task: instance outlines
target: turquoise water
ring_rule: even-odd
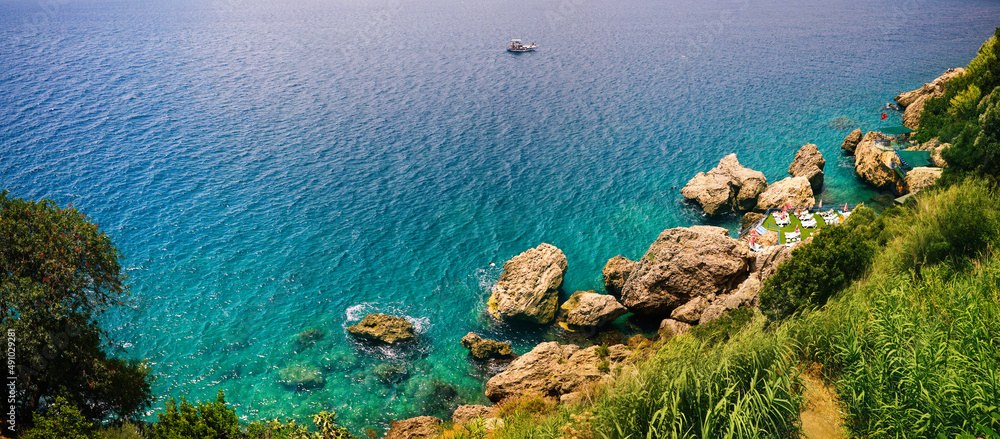
[[[677,188],[730,152],[774,181],[781,178],[800,145],[815,142],[827,158],[826,188],[819,198],[828,203],[862,202],[874,195],[853,174],[852,159],[840,155],[839,144],[850,129],[881,127],[881,107],[899,92],[916,88],[950,67],[965,65],[998,23],[1000,4],[994,1],[897,3],[853,0],[826,2],[612,2],[601,0],[498,2],[368,0],[216,1],[5,1],[0,2],[0,186],[18,197],[73,203],[109,233],[122,251],[134,301],[105,321],[117,354],[148,359],[154,368],[156,396],[210,399],[220,387],[246,417],[302,416],[330,408],[357,433],[364,427],[384,428],[388,420],[428,413],[444,416],[457,403],[482,403],[483,370],[469,361],[459,341],[467,331],[514,341],[518,353],[560,332],[498,327],[481,313],[503,261],[544,241],[560,247],[570,260],[564,290],[601,289],[601,267],[615,254],[638,258],[662,229],[707,222],[735,228],[736,216],[708,220],[682,201]],[[348,339],[344,327],[374,311],[405,315],[416,324],[422,338],[415,349],[372,349]],[[322,370],[324,388],[293,390],[278,382],[279,369],[298,363]],[[509,54],[501,49],[514,36],[542,46],[535,53]],[[296,334],[317,327],[326,336],[310,347],[295,345]]]

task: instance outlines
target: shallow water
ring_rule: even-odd
[[[707,222],[675,189],[731,152],[772,181],[781,179],[799,146],[815,142],[827,158],[824,203],[862,203],[875,193],[860,184],[838,146],[850,129],[882,127],[881,107],[899,92],[916,88],[950,67],[965,65],[994,28],[1000,7],[995,1],[947,3],[915,1],[902,4],[853,0],[829,2],[611,2],[600,0],[497,2],[367,0],[219,1],[96,1],[34,2],[9,0],[0,6],[0,186],[23,198],[50,198],[77,206],[112,236],[122,252],[134,300],[127,311],[105,318],[119,354],[149,359],[154,369],[156,396],[208,400],[221,388],[248,418],[305,415],[332,408],[351,429],[383,428],[388,420],[428,413],[443,415],[458,402],[482,402],[482,371],[468,361],[459,341],[468,330],[513,341],[519,353],[559,332],[498,327],[482,315],[485,299],[505,260],[544,241],[560,247],[570,260],[564,290],[601,289],[601,267],[615,254],[638,258],[662,229]],[[422,338],[415,350],[371,349],[348,339],[344,327],[375,311],[404,315],[416,324]],[[325,387],[298,391],[278,383],[279,369],[301,363],[321,370]],[[501,49],[512,36],[541,44],[536,53],[510,54]],[[295,345],[296,335],[311,327],[326,335],[312,346]],[[708,221],[733,229],[738,218],[731,216]]]

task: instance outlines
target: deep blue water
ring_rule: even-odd
[[[806,142],[816,143],[827,158],[826,190],[818,197],[828,203],[861,202],[875,194],[859,183],[838,146],[851,128],[876,129],[883,103],[969,61],[1000,21],[1000,1],[682,1],[532,0],[517,2],[434,0],[148,1],[0,0],[0,187],[19,197],[73,203],[109,233],[122,251],[134,300],[127,311],[105,318],[117,354],[149,359],[154,370],[156,396],[208,400],[221,388],[245,417],[301,416],[332,408],[354,431],[426,412],[442,414],[440,383],[452,384],[459,395],[445,404],[482,402],[482,372],[469,362],[459,340],[469,330],[514,341],[519,353],[558,331],[516,331],[496,326],[481,314],[503,261],[544,241],[560,247],[570,260],[564,290],[600,289],[604,261],[617,254],[638,258],[662,229],[705,222],[699,211],[683,203],[677,188],[730,152],[774,181],[782,178],[796,150]],[[348,338],[343,328],[372,310],[405,315],[418,325],[422,339],[416,352],[366,349]],[[278,369],[299,362],[323,369],[326,387],[297,393],[277,382]],[[296,353],[293,339],[308,327],[327,334],[316,346]],[[509,54],[501,49],[512,36],[541,44],[535,53]],[[404,368],[410,377],[381,378],[376,368]],[[736,216],[711,221],[735,228]]]

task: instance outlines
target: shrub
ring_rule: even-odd
[[[760,294],[761,308],[766,315],[773,320],[784,318],[806,308],[821,306],[834,294],[859,277],[867,270],[881,236],[882,220],[868,208],[857,208],[843,225],[836,227],[828,227],[814,237],[812,243],[795,248],[791,258],[780,265],[774,274],[764,283]]]
[[[234,410],[226,405],[224,393],[220,390],[215,401],[211,403],[200,403],[196,406],[189,403],[182,396],[180,405],[172,398],[167,402],[165,411],[158,413],[158,420],[152,427],[149,435],[150,439],[235,439],[243,436]]]
[[[22,434],[21,439],[50,439],[54,438],[67,439],[88,439],[92,438],[93,425],[86,420],[79,410],[64,398],[58,396],[53,403],[40,414],[34,416],[33,426]]]

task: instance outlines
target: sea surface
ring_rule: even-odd
[[[800,145],[815,142],[827,159],[824,204],[868,202],[875,193],[860,182],[838,147],[851,129],[897,125],[900,114],[882,109],[897,93],[917,88],[951,67],[964,66],[1000,22],[1000,2],[993,0],[948,1],[796,0],[733,1],[487,0],[201,0],[0,0],[0,187],[17,197],[71,203],[107,231],[121,251],[133,298],[125,309],[103,317],[115,355],[147,359],[155,375],[156,410],[171,396],[207,401],[221,388],[243,418],[304,417],[327,408],[356,433],[384,429],[388,421],[427,413],[445,417],[458,403],[486,403],[481,390],[487,372],[469,360],[459,341],[469,331],[513,342],[521,354],[540,341],[565,337],[557,328],[504,328],[483,315],[487,296],[506,259],[546,241],[564,250],[569,262],[564,291],[602,290],[601,267],[616,254],[638,259],[663,229],[709,222],[736,230],[737,216],[708,219],[682,200],[679,190],[696,172],[709,170],[729,152],[773,181],[780,180]],[[371,311],[403,315],[417,326],[421,341],[409,349],[376,349],[353,342],[344,329]],[[279,373],[286,367],[316,370],[326,382],[318,389],[295,389],[280,383]],[[502,49],[512,37],[540,44],[534,53],[510,54]],[[312,343],[298,343],[298,335],[313,327],[323,335]],[[643,330],[623,318],[616,325],[625,332]]]

